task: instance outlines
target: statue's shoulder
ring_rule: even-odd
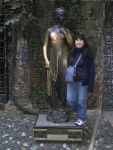
[[[52,27],[48,28],[47,32],[51,32],[52,29],[50,28]]]
[[[68,32],[70,32],[70,30],[66,27],[62,27],[61,30]]]
[[[70,31],[69,28],[65,27],[66,32],[67,31]]]
[[[48,30],[47,30],[49,33],[55,30],[55,26],[51,26],[53,27],[48,28]]]

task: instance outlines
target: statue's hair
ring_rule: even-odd
[[[58,14],[59,12],[63,12],[61,13],[65,14],[65,10],[64,7],[58,7],[57,9],[56,7],[55,13]]]

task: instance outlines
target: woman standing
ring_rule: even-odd
[[[92,50],[89,46],[86,40],[84,35],[80,35],[80,34],[75,36],[75,41],[74,46],[71,50],[70,58],[69,63],[69,65],[73,66],[76,62],[78,58],[80,55],[81,53],[81,57],[76,67],[76,74],[74,77],[73,82],[69,83],[67,83],[67,101],[68,103],[71,107],[77,114],[77,119],[75,123],[77,125],[83,125],[87,118],[86,111],[87,113],[87,105],[88,93],[94,92],[93,91],[94,83],[95,71],[94,58]]]

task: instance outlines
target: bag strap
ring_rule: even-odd
[[[75,70],[76,68],[76,67],[79,62],[81,58],[82,54],[80,54],[74,66]]]

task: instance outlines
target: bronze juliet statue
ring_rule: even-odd
[[[65,74],[67,66],[67,59],[69,48],[69,46],[72,46],[72,37],[70,32],[69,29],[64,27],[62,23],[63,23],[65,13],[65,9],[62,7],[60,7],[55,10],[54,15],[56,23],[56,24],[48,29],[46,35],[43,48],[43,52],[45,61],[45,65],[47,69],[47,75],[50,80],[47,84],[48,84],[47,87],[48,94],[51,98],[52,104],[54,107],[55,108],[59,108],[59,106],[63,107],[65,106],[66,98],[66,91]],[[48,48],[48,43],[50,43],[50,55],[49,57],[47,51],[48,53],[49,46]]]

